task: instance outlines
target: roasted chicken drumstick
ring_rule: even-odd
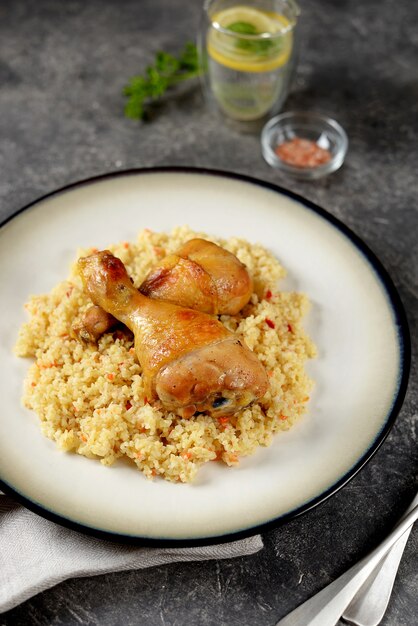
[[[252,280],[245,266],[231,253],[219,246],[207,240],[196,238],[188,241],[174,253],[167,256],[148,274],[139,289],[146,296],[216,315],[221,314],[237,314],[250,299],[253,286]],[[94,342],[105,332],[111,329],[117,322],[114,317],[96,305],[87,310],[81,322],[75,329],[77,335],[85,341]]]
[[[185,417],[190,417],[197,412],[206,412],[214,416],[231,414],[263,396],[268,389],[268,380],[264,368],[254,353],[215,318],[205,313],[149,298],[141,294],[133,285],[122,262],[106,250],[78,260],[78,267],[86,291],[94,303],[125,324],[134,334],[136,354],[142,367],[145,380],[147,397],[154,402],[159,400],[166,409],[172,410]]]
[[[239,312],[251,297],[253,283],[244,265],[238,260],[236,256],[212,242],[199,238],[195,238],[188,241],[174,253],[165,257],[148,275],[140,287],[141,293],[150,297],[163,300],[211,314],[226,314],[233,315]]]

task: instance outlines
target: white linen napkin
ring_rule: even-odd
[[[120,571],[145,568],[173,562],[223,559],[252,554],[260,550],[264,545],[259,535],[218,545],[186,548],[148,548],[124,545],[90,537],[63,527],[44,519],[28,510],[6,495],[0,495],[0,613],[7,611],[33,596],[51,587],[68,578],[88,576]]]

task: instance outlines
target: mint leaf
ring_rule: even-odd
[[[237,37],[235,43],[236,48],[252,54],[266,56],[274,52],[278,53],[281,47],[280,39],[276,38],[272,39],[267,38],[254,40]],[[225,27],[232,32],[236,33],[238,35],[256,35],[261,34],[252,23],[242,21],[237,21]]]
[[[226,28],[231,31],[236,33],[254,35],[258,34],[258,32],[254,25],[250,23],[241,21],[238,21],[227,26]]]

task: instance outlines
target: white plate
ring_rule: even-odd
[[[299,197],[268,184],[235,175],[177,168],[126,172],[92,179],[56,192],[30,205],[4,224],[0,232],[0,396],[2,400],[0,427],[0,487],[17,495],[30,508],[53,520],[90,532],[149,542],[206,543],[252,533],[309,509],[343,485],[371,457],[386,436],[400,408],[406,388],[410,352],[408,332],[401,303],[391,281],[377,259],[355,235],[329,214]],[[319,350],[319,357],[307,365],[316,385],[308,412],[290,431],[278,434],[270,448],[261,448],[234,470],[212,462],[203,467],[193,485],[173,484],[160,480],[150,481],[127,464],[117,462],[111,469],[80,456],[61,452],[40,433],[37,416],[21,406],[22,384],[29,363],[11,353],[19,327],[26,317],[22,306],[30,294],[46,292],[66,277],[77,247],[104,246],[116,241],[133,239],[144,226],[161,232],[182,224],[222,237],[236,236],[259,242],[274,252],[289,272],[285,288],[306,292],[314,306],[305,324]]]

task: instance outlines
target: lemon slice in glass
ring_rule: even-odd
[[[211,16],[212,26],[208,34],[207,43],[208,55],[215,61],[226,67],[237,71],[248,72],[268,72],[286,64],[289,59],[292,50],[293,40],[292,29],[293,25],[285,16],[271,12],[265,12],[259,9],[243,6],[236,6],[216,13]]]

